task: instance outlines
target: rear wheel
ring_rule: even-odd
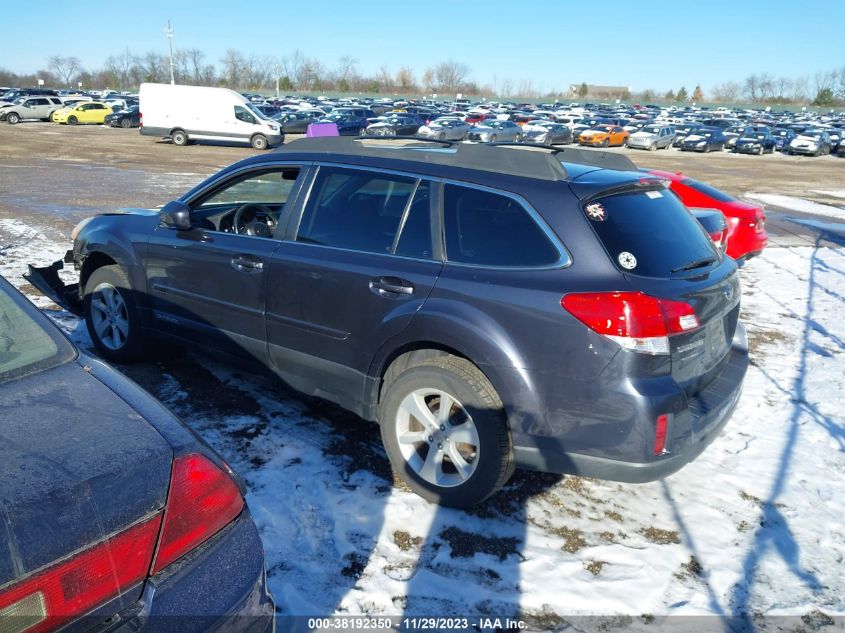
[[[502,486],[513,471],[513,461],[511,440],[501,400],[483,373],[467,360],[451,356],[441,356],[410,367],[386,384],[379,411],[382,439],[394,470],[414,491],[427,500],[451,507],[469,507],[486,499]]]
[[[123,269],[116,265],[100,267],[93,272],[86,283],[83,301],[84,316],[89,334],[96,348],[101,355],[110,361],[127,362],[135,360],[141,356],[143,343],[136,301],[127,276]]]
[[[72,116],[68,117],[67,122],[70,125],[74,125],[78,124],[78,118],[75,116]]]
[[[120,123],[120,127],[125,128],[129,128],[132,126],[132,122],[130,118],[126,117],[128,118],[123,118]]]
[[[255,134],[251,139],[251,147],[257,150],[262,150],[267,149],[268,145],[268,141],[266,137],[260,134]]]
[[[183,146],[187,144],[188,140],[188,136],[186,132],[180,129],[172,132],[171,136],[171,140],[173,144],[179,146]]]
[[[13,125],[16,124],[20,121],[20,117],[17,113],[13,112],[10,112],[6,117],[7,124],[8,123]]]

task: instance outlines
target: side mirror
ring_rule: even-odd
[[[184,203],[180,201],[172,201],[163,206],[160,212],[160,222],[164,226],[178,230],[187,230],[191,228],[190,213],[190,208]]]

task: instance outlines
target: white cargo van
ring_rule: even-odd
[[[283,143],[284,134],[279,123],[266,117],[247,99],[233,90],[222,88],[149,83],[143,83],[140,87],[139,97],[141,118],[141,135],[169,137],[175,145],[184,145],[190,140],[201,140],[249,143],[254,149],[264,149]]]

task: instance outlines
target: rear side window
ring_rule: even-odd
[[[681,184],[689,187],[718,201],[725,202],[735,201],[736,199],[726,193],[715,188],[707,184],[689,178],[681,180]]]
[[[615,264],[621,271],[643,276],[665,278],[693,262],[705,260],[719,261],[719,256],[710,239],[695,219],[671,192],[658,190],[628,192],[601,198],[588,202],[584,208],[587,218]]]
[[[560,261],[561,254],[527,210],[518,202],[510,197],[474,188],[455,185],[446,185],[444,195],[444,224],[447,259],[452,262],[499,267],[536,267],[552,265]]]
[[[409,209],[409,202],[417,187],[417,181],[411,178],[385,175],[369,172],[323,167],[318,173],[301,221],[296,241],[353,250],[386,254],[392,253],[400,226]]]

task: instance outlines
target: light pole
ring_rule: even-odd
[[[173,34],[174,32],[170,25],[170,21],[168,20],[167,26],[164,30],[169,41],[170,57],[170,65],[171,85],[175,84],[174,68],[173,57]]]

